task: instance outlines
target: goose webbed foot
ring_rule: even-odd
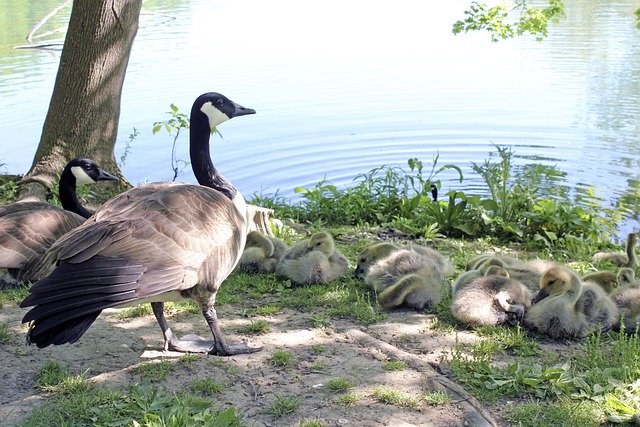
[[[218,325],[217,315],[214,307],[212,306],[202,312],[207,322],[214,337],[213,346],[209,349],[209,354],[216,354],[220,356],[228,356],[240,354],[252,353],[260,351],[263,347],[250,347],[245,343],[235,344],[233,345],[227,344]]]
[[[156,302],[151,303],[154,314],[162,330],[164,338],[164,351],[168,350],[180,352],[198,353],[213,354],[223,356],[228,356],[255,352],[260,351],[263,347],[251,347],[244,343],[232,345],[227,344],[218,326],[216,313],[214,307],[202,312],[212,332],[214,340],[206,340],[194,334],[189,334],[179,338],[174,335],[165,318],[163,312],[163,302]]]

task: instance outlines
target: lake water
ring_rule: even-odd
[[[485,33],[452,36],[451,27],[470,2],[403,0],[394,3],[368,0],[305,2],[292,0],[246,1],[145,1],[125,83],[116,158],[124,153],[127,137],[135,126],[141,133],[131,145],[122,171],[132,183],[171,179],[171,136],[150,133],[153,122],[165,119],[171,102],[187,113],[194,98],[202,92],[217,91],[258,113],[220,125],[223,138],[213,145],[214,164],[248,196],[255,192],[291,195],[295,186],[310,186],[325,177],[336,185],[348,185],[356,175],[384,164],[405,167],[408,158],[417,157],[427,163],[439,152],[439,165],[454,164],[462,168],[465,178],[461,185],[452,174],[442,174],[443,192],[452,189],[485,194],[481,180],[471,172],[470,162],[482,162],[494,149],[492,144],[511,145],[519,164],[537,162],[555,166],[567,173],[567,184],[577,192],[593,186],[607,207],[620,206],[631,219],[622,226],[621,234],[639,227],[636,208],[640,193],[640,31],[634,28],[633,10],[639,6],[636,1],[567,0],[567,18],[551,29],[549,37],[540,43],[528,37],[493,44]],[[62,1],[0,1],[0,127],[3,131],[0,155],[3,172],[25,173],[31,165],[52,91],[59,58],[59,47],[45,50],[16,50],[34,24]],[[71,8],[65,8],[40,31],[64,27]],[[188,159],[187,138],[180,140],[177,158]],[[178,179],[192,182],[192,173],[186,169]],[[47,39],[62,42],[62,34]]]

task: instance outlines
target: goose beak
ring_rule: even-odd
[[[233,104],[235,108],[230,118],[246,115],[253,114],[257,113],[256,112],[255,110],[250,108],[246,108],[234,102],[233,103]]]
[[[537,292],[532,301],[532,304],[534,304],[542,300],[548,296],[549,294],[548,290],[545,288]]]
[[[118,177],[107,172],[102,169],[99,168],[99,174],[97,178],[97,181],[110,180],[115,181],[119,181]]]

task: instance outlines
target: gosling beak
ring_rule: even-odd
[[[107,172],[100,168],[99,169],[99,174],[97,178],[97,181],[101,181],[106,180],[104,181],[110,180],[115,181],[119,181],[118,177]]]
[[[548,296],[549,296],[549,293],[547,289],[545,288],[537,292],[532,301],[532,304],[534,304],[542,300]]]

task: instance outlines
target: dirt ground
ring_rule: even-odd
[[[266,321],[270,328],[267,334],[245,337],[236,331],[251,321],[240,316],[241,308],[228,304],[220,307],[218,311],[228,342],[247,341],[251,345],[264,346],[261,352],[224,358],[202,355],[192,363],[182,364],[158,385],[172,391],[187,389],[194,379],[212,378],[226,384],[218,400],[222,407],[233,405],[248,426],[299,426],[303,421],[318,420],[325,426],[450,426],[507,425],[500,417],[499,408],[484,408],[451,381],[447,369],[447,358],[456,341],[472,343],[479,338],[468,332],[447,333],[432,328],[435,317],[414,312],[392,312],[386,320],[368,327],[354,326],[353,322],[332,320],[328,326],[314,326],[313,313],[284,310],[277,314],[252,319]],[[119,388],[143,381],[135,366],[153,359],[175,358],[178,354],[162,352],[162,335],[153,315],[119,321],[114,310],[106,310],[76,344],[41,349],[25,346],[26,327],[20,323],[24,310],[8,304],[0,309],[0,322],[8,324],[14,335],[13,341],[0,346],[0,419],[5,426],[18,424],[43,398],[35,388],[36,374],[47,361],[56,360],[68,365],[76,373],[86,372],[97,384]],[[454,397],[452,403],[441,405],[421,403],[417,410],[379,402],[371,396],[374,389],[382,385],[415,397],[436,390],[446,391]],[[345,406],[335,402],[336,395],[323,386],[331,378],[347,378],[357,386],[351,391],[363,396],[353,405]],[[200,315],[180,314],[168,320],[177,334],[196,333],[208,339],[205,321]],[[297,397],[302,404],[292,413],[276,418],[269,411],[276,397]],[[277,350],[288,350],[295,354],[297,362],[290,368],[273,367],[268,358]],[[408,363],[405,370],[389,372],[384,370],[384,361],[400,359]],[[326,350],[318,353],[316,346],[321,346]],[[326,366],[317,370],[318,361]]]

